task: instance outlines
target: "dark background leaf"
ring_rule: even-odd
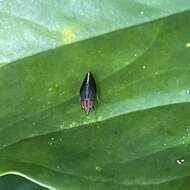
[[[30,182],[30,181],[25,179],[22,177],[14,175],[7,175],[0,178],[0,189],[3,190],[46,190],[45,188],[41,187],[34,183]]]

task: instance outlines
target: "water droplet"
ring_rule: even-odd
[[[145,69],[146,69],[146,66],[144,64],[142,68]]]
[[[190,92],[190,90],[186,90],[186,93],[189,94]]]
[[[51,86],[48,90],[48,91],[52,91],[52,90]]]
[[[34,122],[32,122],[32,125],[36,125],[36,123]]]
[[[55,84],[56,89],[58,86],[59,88],[59,84]]]
[[[139,13],[142,15],[145,13],[142,11]]]
[[[55,141],[54,137],[51,137],[52,142],[54,139]]]
[[[153,73],[156,75],[159,73],[157,72]]]
[[[135,57],[137,57],[137,54],[134,54]]]
[[[165,142],[163,145],[166,146]]]
[[[177,164],[181,165],[182,164],[183,164],[185,160],[183,159],[180,159],[176,160]]]

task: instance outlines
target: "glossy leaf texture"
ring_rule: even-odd
[[[36,1],[38,13],[32,14],[35,7],[30,5],[35,2],[18,6],[23,1],[2,1],[0,5],[2,15],[12,15],[10,19],[6,16],[0,22],[4,27],[0,31],[1,40],[6,44],[0,56],[2,63],[0,70],[0,102],[1,106],[0,115],[0,174],[18,174],[50,189],[89,190],[127,190],[171,190],[188,190],[190,186],[190,156],[189,152],[190,146],[190,82],[190,34],[189,30],[190,20],[190,4],[189,0],[173,1],[132,1],[128,0],[110,1],[75,1]],[[97,83],[98,100],[96,110],[87,116],[81,111],[79,103],[79,90],[84,76],[89,70],[93,73]],[[58,30],[54,33],[58,42],[51,43],[54,26],[64,29],[65,23],[76,28],[79,33],[73,33],[72,28],[66,28],[64,39],[69,37],[69,41],[65,40],[61,41]],[[22,39],[21,31],[30,33],[27,39]],[[44,27],[48,28],[48,37],[41,30],[42,22]],[[5,26],[8,19],[10,28],[3,32]],[[14,38],[5,37],[13,33],[15,34]],[[45,14],[48,9],[52,10],[50,15]],[[10,51],[16,53],[9,56]],[[39,31],[39,37],[34,33]],[[34,16],[38,24],[34,23]],[[25,9],[19,10],[25,5]],[[43,42],[43,48],[39,42]],[[9,50],[14,47],[15,51]],[[54,12],[57,8],[58,12]],[[8,48],[7,44],[11,44]]]

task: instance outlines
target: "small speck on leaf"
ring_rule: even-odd
[[[142,15],[145,13],[142,11],[139,13]]]
[[[67,27],[69,26],[65,27],[64,32],[63,30],[63,35],[64,41],[68,42],[72,42],[75,41],[76,37],[76,33],[74,29],[71,27]]]
[[[189,48],[190,48],[190,42],[188,42],[187,44],[186,42],[186,47]]]
[[[98,172],[102,171],[102,168],[100,166],[96,166],[95,168],[97,172],[98,170]]]
[[[177,164],[181,165],[182,164],[183,164],[185,160],[183,159],[180,159],[176,160]]]

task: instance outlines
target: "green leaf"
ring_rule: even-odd
[[[189,31],[190,17],[190,4],[189,0],[161,1],[157,2],[121,0],[113,2],[107,0],[97,1],[60,1],[35,2],[5,1],[0,2],[0,8],[3,18],[0,22],[2,26],[0,31],[2,50],[0,57],[2,64],[0,71],[1,106],[0,115],[0,174],[17,174],[28,178],[50,189],[85,190],[118,189],[125,190],[148,189],[170,190],[189,189],[190,161],[189,149],[190,145],[190,102],[190,64],[190,35]],[[79,103],[79,89],[84,76],[87,71],[92,71],[97,81],[99,99],[95,110],[88,117],[81,111]]]
[[[89,38],[92,38],[101,34],[140,24],[173,14],[189,10],[189,0],[172,0],[172,3],[168,0],[151,1],[141,0],[119,0],[115,1],[105,0],[100,1],[98,0],[53,0],[55,1],[49,0],[44,1],[38,0],[34,1],[14,0],[2,0],[0,3],[0,14],[1,18],[0,25],[1,30],[0,31],[0,64],[5,63],[35,54],[35,53],[43,51]]]

